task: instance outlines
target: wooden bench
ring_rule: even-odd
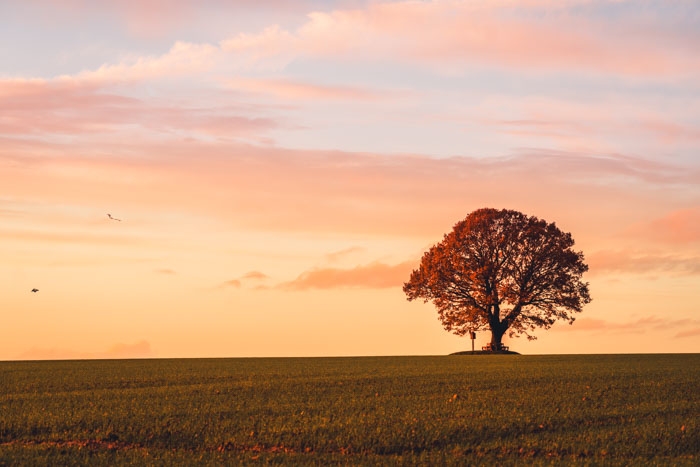
[[[486,344],[488,345],[482,347],[483,352],[484,351],[508,351],[509,347],[502,344],[501,344],[497,346],[493,346],[490,342]]]

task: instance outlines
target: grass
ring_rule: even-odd
[[[0,362],[0,465],[145,465],[300,464],[385,465],[569,464],[573,463],[617,465],[646,464],[698,465],[700,456],[700,354],[671,355],[509,356],[502,355],[414,357],[142,360],[30,362]]]

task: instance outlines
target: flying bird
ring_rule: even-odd
[[[108,213],[107,215],[109,218],[109,219],[121,222],[121,219],[119,219],[112,217],[112,215]]]
[[[34,288],[30,291],[34,293],[35,293],[39,291],[39,289],[35,288]]]

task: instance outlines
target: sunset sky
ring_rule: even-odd
[[[525,354],[645,352],[700,352],[700,3],[695,0],[662,1],[586,0],[399,1],[176,0],[100,2],[88,0],[27,0],[0,5],[0,359],[305,356],[444,354],[471,348],[471,340],[444,332],[431,303],[408,302],[401,288],[426,251],[471,211],[484,207],[515,209],[544,219],[571,233],[591,269],[586,275],[593,299],[573,325],[559,324],[532,341],[505,338],[510,348]],[[475,344],[479,349],[490,337],[481,331]]]

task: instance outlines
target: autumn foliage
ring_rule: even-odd
[[[503,335],[507,332],[509,336],[524,334],[530,339],[536,339],[531,333],[538,328],[549,329],[556,320],[574,321],[574,314],[582,311],[583,306],[591,301],[588,284],[580,280],[588,269],[582,253],[572,249],[574,242],[571,234],[562,232],[555,224],[516,211],[485,208],[473,212],[456,224],[451,232],[424,254],[418,269],[414,270],[403,288],[409,300],[422,299],[435,305],[444,328],[460,336],[472,331],[489,329],[492,335],[491,344],[500,347]]]

